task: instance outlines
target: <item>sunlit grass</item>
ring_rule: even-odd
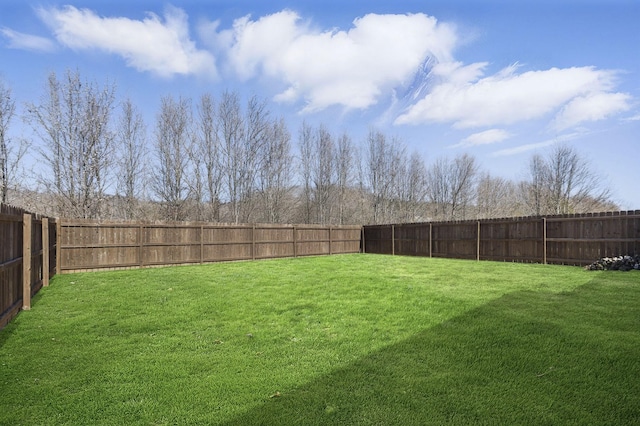
[[[51,285],[40,292],[31,311],[23,312],[0,333],[0,424],[524,424],[628,424],[640,421],[640,289],[640,273],[589,272],[570,267],[365,255],[304,258],[56,276]]]

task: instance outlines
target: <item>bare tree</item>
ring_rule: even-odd
[[[385,156],[387,155],[387,147],[386,136],[380,132],[376,131],[370,130],[367,139],[367,158],[365,166],[365,174],[368,187],[372,194],[373,200],[373,223],[377,224],[383,221],[385,200],[388,190],[387,175],[388,169]]]
[[[259,187],[262,204],[262,220],[271,223],[278,223],[285,219],[287,196],[290,190],[292,170],[292,159],[290,143],[291,137],[283,118],[273,122],[271,126],[271,132],[264,145],[261,154],[262,159],[259,178]]]
[[[346,215],[347,196],[353,177],[354,160],[352,142],[347,134],[342,135],[336,142],[326,126],[322,125],[315,128],[304,122],[301,127],[299,134],[301,190],[301,204],[305,223],[319,223],[323,224],[336,223],[344,223]]]
[[[357,181],[357,188],[356,192],[357,196],[357,208],[356,219],[357,223],[365,224],[374,222],[373,217],[374,217],[372,197],[368,187],[368,175],[367,171],[368,161],[365,148],[362,146],[358,146],[355,150],[355,154],[356,162],[355,162]]]
[[[309,224],[312,220],[313,205],[312,178],[312,166],[314,159],[313,136],[312,138],[313,129],[307,122],[303,122],[299,131],[299,141],[298,141],[300,153],[300,167],[302,196],[303,223]]]
[[[517,196],[517,185],[511,181],[501,177],[492,176],[489,172],[485,172],[479,177],[477,185],[476,206],[476,214],[477,218],[493,218],[517,216],[522,213],[520,205]]]
[[[399,141],[394,140],[390,142],[384,134],[378,131],[371,130],[367,136],[366,157],[364,168],[364,173],[368,188],[372,192],[373,202],[372,209],[374,223],[380,223],[392,221],[392,204],[399,171],[397,167],[399,159],[404,156],[404,150]]]
[[[316,223],[325,224],[331,223],[332,203],[331,203],[334,180],[334,145],[333,138],[325,126],[321,126],[316,129],[314,140],[314,147],[315,153],[312,165],[311,175],[313,184],[314,202],[316,209]]]
[[[478,172],[478,167],[474,157],[467,154],[462,154],[454,159],[451,177],[451,211],[452,215],[451,219],[466,219],[467,210],[473,200],[474,192],[475,179]]]
[[[205,94],[200,98],[200,102],[198,106],[198,119],[197,126],[198,130],[196,138],[197,142],[197,146],[196,153],[203,163],[205,183],[208,200],[208,210],[207,219],[218,222],[221,218],[221,211],[220,213],[222,184],[224,175],[223,163],[221,158],[222,152],[219,130],[219,122],[216,115],[216,109],[213,97],[209,94]]]
[[[185,177],[188,188],[188,196],[190,207],[190,213],[189,217],[194,220],[202,221],[206,219],[208,215],[206,211],[209,209],[205,206],[206,180],[206,171],[204,159],[197,144],[198,138],[196,133],[190,133],[191,142],[189,143],[187,152],[189,161],[188,168],[188,172]]]
[[[368,135],[362,167],[360,182],[364,181],[371,197],[370,215],[375,223],[403,222],[414,221],[424,218],[424,214],[418,212],[424,207],[427,194],[426,190],[427,172],[422,157],[416,151],[409,155],[405,145],[397,138],[388,139],[386,135],[378,131],[371,130]]]
[[[610,196],[610,190],[602,184],[602,180],[585,159],[574,149],[567,145],[559,145],[554,147],[547,161],[549,186],[551,190],[550,206],[554,213],[563,214],[582,211],[586,209],[583,203],[595,201],[603,202],[608,200]]]
[[[20,143],[17,152],[8,133],[10,125],[15,113],[15,102],[10,88],[4,85],[3,81],[0,80],[0,202],[4,203],[8,202],[8,191],[13,182],[19,163],[26,151],[27,147],[26,143]]]
[[[140,199],[144,197],[145,180],[146,130],[142,115],[133,104],[130,99],[126,99],[123,103],[117,131],[117,141],[120,149],[119,158],[117,184],[117,190],[123,201],[123,218],[128,219],[139,218],[139,211],[138,207]]]
[[[546,212],[546,200],[547,184],[546,182],[548,174],[547,166],[543,157],[536,153],[531,159],[529,165],[529,180],[522,183],[521,186],[521,190],[525,203],[528,207],[530,212],[535,215],[540,215]]]
[[[244,137],[244,129],[239,97],[237,93],[227,92],[223,92],[218,109],[218,114],[220,138],[221,143],[223,167],[225,175],[224,188],[229,206],[232,221],[236,223],[240,222],[240,205],[242,189],[241,184],[243,177],[243,172],[242,168],[243,156],[242,141]]]
[[[536,155],[532,157],[529,168],[530,178],[521,186],[528,205],[534,214],[560,214],[588,212],[603,206],[611,206],[611,193],[604,180],[574,148],[563,144],[556,144],[546,158]]]
[[[427,195],[426,176],[426,169],[423,158],[417,151],[414,151],[408,159],[403,155],[398,156],[398,186],[397,197],[398,209],[397,216],[400,221],[405,222],[414,222],[426,219],[424,215],[424,209]]]
[[[186,219],[188,215],[187,206],[189,195],[188,177],[189,157],[191,138],[190,126],[192,122],[191,105],[189,99],[181,98],[175,100],[172,96],[162,97],[160,111],[157,117],[155,133],[155,152],[157,163],[153,175],[152,190],[162,203],[164,210],[163,215],[164,219],[178,221]]]
[[[51,173],[46,173],[41,177],[47,188],[54,193],[58,202],[58,213],[72,217],[91,218],[99,217],[104,200],[109,177],[108,173],[112,166],[114,134],[108,128],[113,107],[115,88],[107,83],[103,88],[92,82],[82,81],[78,72],[67,71],[63,80],[59,81],[54,72],[50,74],[47,83],[47,91],[39,104],[28,104],[26,119],[45,143],[41,150],[44,162],[50,169]]]
[[[451,188],[450,187],[448,173],[451,167],[448,159],[444,158],[439,158],[428,168],[427,175],[428,200],[433,211],[432,216],[432,220],[444,220],[450,216],[450,209],[449,205]]]
[[[262,159],[261,154],[270,134],[270,129],[269,112],[266,107],[266,101],[258,99],[255,95],[247,103],[245,114],[245,127],[244,136],[240,150],[242,154],[240,160],[240,213],[241,213],[240,220],[245,223],[251,222],[257,200],[257,181]]]
[[[451,160],[444,158],[437,160],[429,169],[427,174],[428,192],[428,198],[434,210],[434,220],[461,220],[466,218],[469,208],[473,203],[475,179],[478,172],[478,167],[474,158],[467,154],[462,154]]]
[[[337,214],[337,223],[341,225],[345,224],[350,216],[347,211],[347,205],[348,199],[347,195],[353,183],[354,178],[353,173],[354,163],[353,144],[348,134],[344,133],[337,141],[334,164],[335,164],[336,176],[337,204],[338,211]]]

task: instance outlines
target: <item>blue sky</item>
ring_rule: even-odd
[[[336,133],[347,132],[358,142],[372,126],[402,140],[410,150],[419,150],[428,164],[440,157],[471,153],[492,174],[518,180],[524,176],[529,159],[535,153],[545,154],[556,141],[575,146],[610,183],[615,199],[623,209],[640,209],[640,25],[640,2],[636,0],[559,0],[311,1],[130,1],[45,1],[1,0],[0,5],[0,78],[11,88],[20,108],[25,101],[38,101],[48,74],[77,68],[85,79],[116,82],[119,98],[130,97],[145,113],[150,129],[162,95],[197,97],[207,91],[216,95],[227,89],[268,98],[273,114],[286,116],[294,136],[301,121],[325,124]],[[16,119],[11,130],[19,137],[29,135],[29,130]]]

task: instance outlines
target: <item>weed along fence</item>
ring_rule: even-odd
[[[589,264],[603,257],[630,254],[640,254],[640,210],[632,211],[570,215],[446,222],[385,225],[366,225],[363,230],[363,247],[365,252],[372,253],[487,260],[582,265]]]
[[[49,278],[57,272],[56,265],[57,224],[56,220],[40,216],[15,207],[0,204],[0,328],[4,327],[21,309],[30,309],[32,296],[36,294],[41,287],[49,285]]]
[[[316,255],[324,255],[360,252],[361,226],[279,225],[225,225],[209,223],[157,223],[135,222],[103,222],[80,220],[62,220],[60,228],[60,254],[58,258],[60,271],[65,272],[100,269],[142,267],[240,260],[249,260]]]

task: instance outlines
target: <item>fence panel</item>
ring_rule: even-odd
[[[297,228],[296,243],[296,256],[303,256],[318,255],[327,254],[331,254],[329,240],[329,227],[321,226],[308,226],[304,227],[302,226]]]
[[[254,242],[253,245],[253,259],[259,259],[290,257],[294,257],[294,235],[295,229],[291,226],[270,226],[265,225],[252,228]]]
[[[201,225],[183,224],[151,224],[153,225],[143,227],[143,265],[167,265],[189,263],[196,263],[200,262],[202,257],[201,230]],[[120,246],[111,246],[114,250],[118,251]]]
[[[361,237],[361,227],[331,227],[331,254],[356,253],[360,251]]]
[[[207,225],[203,225],[203,262],[229,261],[240,260],[249,260],[253,258],[253,226],[245,225],[226,226],[222,225]]]
[[[430,224],[403,224],[394,226],[394,254],[417,256],[431,256],[430,246],[431,236],[431,228]]]
[[[36,294],[43,285],[48,285],[49,278],[57,272],[56,265],[56,222],[48,218],[33,214],[22,209],[6,205],[0,203],[0,330],[22,309],[30,309],[32,296]]]
[[[432,257],[441,257],[467,259],[477,259],[477,242],[478,238],[477,231],[477,222],[452,222],[436,223],[432,224]]]
[[[536,217],[531,218],[520,218],[484,221],[480,221],[480,260],[531,262],[543,262],[543,220]]]
[[[640,253],[640,211],[630,211],[626,212],[620,212],[564,216],[556,216],[547,218],[547,259],[549,263],[568,264],[587,264],[603,257]]]
[[[392,254],[393,252],[392,225],[368,225],[364,227],[364,251],[368,253],[387,254]]]
[[[363,230],[364,238],[363,245],[367,253],[395,254],[470,259],[581,265],[589,264],[603,257],[640,253],[640,211],[621,212],[513,218],[397,225],[366,225]]]
[[[61,270],[66,272],[86,270],[154,266],[239,260],[245,260],[345,253],[357,253],[360,249],[361,226],[336,227],[313,225],[232,225],[205,223],[195,223],[104,222],[81,220],[62,220],[61,225],[60,250]]]
[[[8,321],[16,315],[22,305],[22,260],[23,238],[23,220],[22,211],[15,210],[4,205],[0,205],[0,239],[3,241],[0,245],[0,328],[4,327]]]

